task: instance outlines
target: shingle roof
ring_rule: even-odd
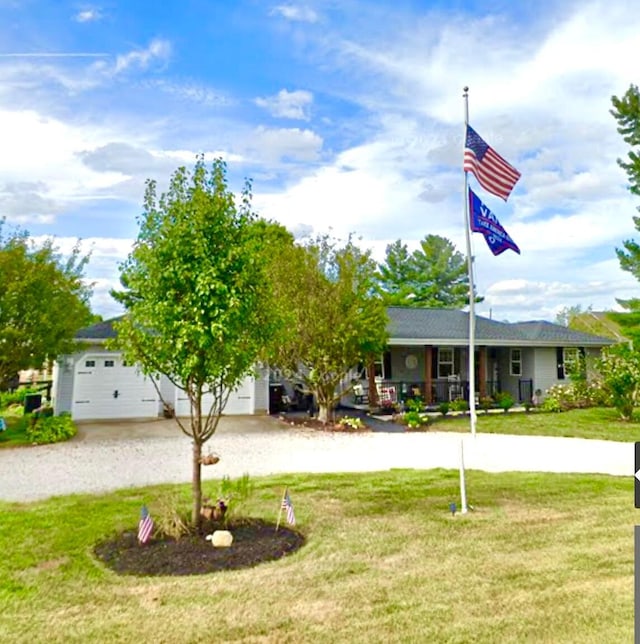
[[[116,334],[113,323],[120,320],[123,317],[121,316],[107,320],[105,320],[79,330],[75,336],[76,339],[85,340],[103,340],[115,338]]]
[[[453,344],[467,344],[469,336],[469,313],[464,311],[448,309],[389,307],[387,311],[389,316],[388,330],[391,344],[400,344],[404,341],[419,344],[446,343]],[[542,321],[515,323],[500,322],[476,315],[476,344],[496,345],[500,344],[530,346],[538,345],[569,346],[601,346],[612,344],[612,340],[572,330],[562,326]]]

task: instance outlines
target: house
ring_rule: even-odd
[[[380,399],[396,401],[418,396],[429,405],[460,398],[469,399],[469,339],[469,313],[460,310],[389,307],[388,348],[373,365]],[[539,389],[542,395],[552,385],[568,383],[571,367],[576,364],[580,356],[598,357],[603,347],[614,344],[615,340],[578,331],[545,321],[506,323],[476,315],[475,348],[475,378],[477,398],[508,391],[518,402],[530,401]],[[359,401],[367,399],[368,377],[360,371],[362,380],[357,387]]]
[[[82,348],[74,354],[61,356],[54,365],[52,398],[56,414],[68,411],[75,420],[125,419],[150,419],[162,416],[164,409],[162,399],[172,406],[177,416],[190,416],[189,401],[185,393],[176,387],[165,377],[160,377],[155,384],[150,378],[143,375],[136,365],[127,364],[120,352],[107,349],[106,341],[115,337],[116,333],[113,324],[119,318],[114,318],[80,330],[75,336]],[[224,415],[253,414],[267,413],[269,402],[269,382],[267,369],[261,369],[257,376],[249,375],[242,382],[238,389],[232,392],[224,411]],[[162,395],[161,400],[156,384]]]

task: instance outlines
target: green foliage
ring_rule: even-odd
[[[603,349],[601,358],[597,363],[597,368],[602,380],[603,389],[609,394],[611,401],[623,420],[631,420],[638,390],[640,383],[640,352],[635,351],[624,343]]]
[[[450,405],[449,403],[445,401],[438,404],[438,410],[443,416],[447,415],[450,409]]]
[[[118,335],[115,346],[123,351],[126,359],[139,365],[146,375],[163,374],[185,391],[191,405],[191,419],[188,425],[175,418],[181,429],[193,439],[195,452],[193,460],[193,523],[199,523],[201,496],[200,459],[202,445],[213,436],[231,392],[252,370],[264,348],[272,340],[277,322],[269,310],[270,288],[259,250],[259,238],[254,227],[256,218],[251,209],[251,185],[245,182],[238,206],[234,195],[227,187],[226,164],[219,158],[208,169],[200,155],[192,172],[180,167],[172,176],[168,192],[157,198],[155,181],[147,181],[143,212],[139,219],[140,230],[132,252],[121,268],[122,290],[113,292],[114,298],[124,306],[127,315],[115,325]],[[207,392],[212,396],[211,410],[202,408],[202,399]]]
[[[0,389],[4,387],[19,371],[30,367],[37,368],[61,354],[73,351],[75,345],[74,336],[78,329],[90,322],[91,315],[88,303],[91,290],[83,280],[88,257],[81,257],[78,244],[68,258],[64,258],[50,240],[38,245],[24,231],[12,232],[5,236],[3,232],[4,219],[0,219],[0,327]]]
[[[385,262],[378,265],[377,288],[387,306],[394,306],[450,308],[459,308],[468,304],[469,298],[468,272],[465,256],[456,250],[452,242],[445,238],[437,235],[428,235],[421,241],[420,248],[410,254],[406,245],[399,240],[387,246]],[[478,303],[484,298],[477,298]]]
[[[340,418],[337,424],[342,428],[346,430],[354,430],[354,431],[363,429],[365,426],[362,420],[357,417],[353,417],[345,416]]]
[[[182,507],[182,497],[178,491],[166,493],[156,501],[157,506],[153,514],[156,531],[164,535],[177,541],[182,537],[190,533],[188,517],[188,511]]]
[[[419,397],[415,397],[406,399],[405,405],[406,409],[410,412],[421,412],[424,407],[424,401]]]
[[[554,385],[545,392],[545,399],[542,408],[547,411],[566,411],[570,409],[586,408],[597,406],[608,406],[612,405],[610,395],[600,379],[589,382],[585,380],[579,379],[567,385]]]
[[[506,413],[515,403],[513,396],[508,392],[499,392],[495,394],[495,400],[498,407],[502,409]]]
[[[458,398],[450,402],[450,407],[451,411],[460,412],[469,412],[469,404],[464,398]]]
[[[3,410],[12,405],[24,405],[24,400],[26,395],[32,393],[39,393],[38,389],[30,387],[21,387],[13,391],[0,392],[0,410]]]
[[[48,415],[37,418],[32,417],[26,432],[27,437],[30,442],[36,444],[45,444],[59,442],[67,440],[76,435],[77,431],[77,427],[69,415],[61,415],[56,417]]]
[[[546,412],[558,413],[564,410],[559,400],[555,397],[549,394],[544,400],[541,406],[541,409]]]
[[[495,400],[490,396],[484,396],[479,399],[479,406],[486,414],[493,407]]]
[[[416,429],[428,425],[428,417],[422,415],[418,410],[412,410],[404,413],[401,420],[407,427],[411,429]]]
[[[269,348],[269,363],[279,368],[291,378],[304,382],[306,388],[313,392],[319,408],[319,418],[325,422],[333,423],[335,403],[352,387],[346,376],[355,364],[366,361],[369,355],[382,352],[387,340],[386,326],[387,322],[386,308],[380,299],[373,297],[375,264],[369,253],[361,251],[351,238],[344,244],[322,235],[305,246],[289,250],[286,263],[280,256],[281,270],[286,269],[287,275],[272,286],[288,309],[286,313],[287,324]]]
[[[640,197],[640,92],[637,85],[631,85],[622,98],[612,97],[613,108],[611,112],[618,124],[618,131],[630,148],[626,160],[618,159],[618,164],[626,173],[629,180],[629,190],[633,194]],[[615,315],[614,320],[619,323],[626,337],[633,340],[637,346],[640,341],[640,300],[635,299],[617,301],[632,313],[627,316]],[[623,248],[615,249],[622,269],[631,273],[635,278],[640,280],[640,246],[633,238],[623,241]],[[633,220],[636,230],[640,231],[640,217],[634,215]]]
[[[217,496],[218,502],[222,501],[225,507],[224,516],[224,523],[227,524],[231,518],[239,514],[243,505],[250,499],[254,492],[254,486],[247,472],[239,478],[235,480],[226,475],[220,480],[218,487]]]

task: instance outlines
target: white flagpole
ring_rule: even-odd
[[[467,257],[469,288],[469,377],[469,399],[470,421],[471,434],[475,437],[476,433],[476,425],[477,419],[475,397],[475,294],[473,264],[474,259],[471,252],[470,219],[468,197],[468,179],[467,172],[464,170],[464,190],[463,194],[465,219],[465,233]],[[463,91],[465,114],[465,131],[463,143],[463,156],[466,145],[466,132],[469,120],[468,97],[468,87],[464,86]],[[461,471],[461,483],[464,478]]]
[[[461,438],[460,445],[460,481],[461,503],[461,514],[467,513],[468,510],[466,492],[465,472],[464,459],[464,444]]]

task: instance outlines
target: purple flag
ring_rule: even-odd
[[[495,215],[485,206],[470,188],[468,191],[469,203],[470,221],[471,231],[483,234],[488,245],[491,251],[494,255],[498,255],[508,249],[511,249],[520,255],[520,250],[518,247],[502,226]]]

